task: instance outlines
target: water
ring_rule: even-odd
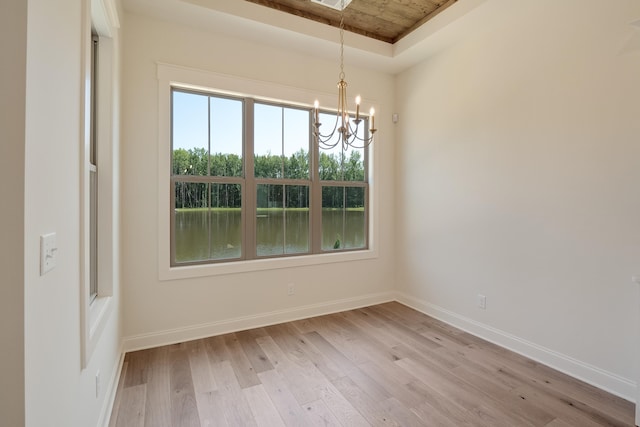
[[[175,210],[175,239],[177,263],[195,261],[232,259],[241,257],[242,243],[242,215],[240,209],[207,209]],[[284,210],[280,209],[259,210],[256,216],[256,249],[259,257],[310,253],[309,209]],[[326,210],[322,212],[322,250],[365,248],[366,244],[365,214],[363,210]]]

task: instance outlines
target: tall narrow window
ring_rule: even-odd
[[[366,211],[368,192],[367,173],[367,151],[362,148],[352,148],[342,149],[341,144],[337,144],[333,150],[321,150],[319,154],[319,177],[322,188],[322,238],[321,243],[323,251],[330,251],[352,249],[362,249],[367,247],[367,216]],[[320,120],[327,122],[335,120],[334,116],[320,114]],[[367,126],[359,128],[360,138],[364,138]]]
[[[206,94],[174,90],[172,94],[173,111],[172,126],[172,209],[173,233],[172,237],[173,263],[194,263],[238,259],[243,256],[243,194],[244,188],[243,145],[243,101],[235,98],[212,97]]]
[[[310,185],[309,154],[310,141],[309,128],[309,112],[302,109],[260,103],[256,103],[254,110],[254,165],[257,189],[256,230],[256,253],[257,257],[291,254],[304,254],[310,252],[310,206],[309,191]]]
[[[90,290],[89,294],[91,303],[97,297],[98,293],[98,179],[97,156],[97,108],[98,102],[97,98],[98,50],[99,37],[92,33],[91,55],[90,110],[90,143],[89,166],[90,177],[89,188],[90,207],[89,208],[89,221],[90,245],[89,249],[90,267]]]

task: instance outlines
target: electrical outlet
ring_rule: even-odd
[[[482,309],[486,309],[486,296],[481,294],[478,294],[477,299],[477,306]]]
[[[289,283],[287,289],[287,295],[290,296],[294,295],[295,293],[295,285],[293,283]]]

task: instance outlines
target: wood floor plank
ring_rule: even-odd
[[[315,328],[314,330],[319,334],[335,348],[353,363],[357,364],[362,363],[370,362],[367,352],[359,343],[357,336],[343,328],[341,321],[331,320],[327,315],[322,317],[309,319]]]
[[[146,395],[147,389],[146,384],[141,384],[135,386],[123,388],[121,397],[122,403],[118,411],[115,424],[116,427],[143,427],[145,424],[145,415]]]
[[[147,373],[149,362],[150,352],[146,351],[134,351],[136,352],[126,353],[124,362],[129,366],[125,378],[124,387],[130,387],[147,383]]]
[[[329,358],[325,357],[315,346],[302,335],[298,333],[297,329],[287,324],[271,326],[267,330],[274,341],[288,357],[292,361],[299,364],[304,367],[310,362],[329,380],[343,376],[344,372]]]
[[[274,368],[256,341],[259,338],[267,335],[263,328],[238,332],[235,334],[246,356],[253,367],[256,374],[262,372],[274,369]]]
[[[401,367],[414,376],[416,380],[421,382],[436,390],[441,394],[448,398],[465,410],[470,410],[484,403],[487,399],[477,394],[470,386],[446,371],[439,370],[438,367],[425,365],[417,363],[411,359],[406,358],[396,361],[397,365]]]
[[[572,427],[572,424],[570,424],[562,420],[562,419],[557,418],[544,426],[546,427]]]
[[[357,367],[355,363],[339,350],[331,343],[326,340],[323,336],[316,331],[312,331],[304,334],[304,337],[316,347],[324,356],[332,361],[337,370],[341,372],[343,375]]]
[[[321,330],[320,333],[337,348],[338,346],[341,350],[345,349],[352,354],[357,355],[357,360],[363,360],[365,361],[357,364],[364,365],[368,363],[374,363],[378,369],[386,371],[397,381],[405,384],[413,380],[411,375],[393,363],[397,359],[392,349],[385,345],[372,334],[343,318],[333,322],[335,326],[333,328]],[[343,337],[352,337],[345,341]]]
[[[362,309],[366,313],[368,313],[370,317],[373,315],[377,315],[384,329],[394,334],[399,337],[403,343],[411,345],[417,349],[426,351],[430,350],[434,350],[441,347],[441,344],[426,337],[420,334],[406,324],[402,318],[384,310],[383,308],[374,306]]]
[[[172,427],[201,427],[200,418],[196,401],[188,350],[184,349],[177,349],[169,353],[170,359],[170,379],[171,409]]]
[[[366,427],[370,425],[360,413],[331,383],[328,383],[319,390],[321,398],[329,409],[344,426],[353,427]]]
[[[496,345],[483,340],[396,302],[359,309],[125,354],[109,426],[171,427],[184,425],[209,427],[266,426],[341,426],[532,427],[571,427],[633,426],[633,404]]]
[[[288,387],[288,382],[283,379],[275,369],[258,374],[263,385],[279,414],[282,420],[286,426],[302,426],[311,424],[306,414]]]
[[[197,340],[190,343],[189,350],[189,363],[193,380],[194,393],[199,394],[217,390],[217,385],[209,364],[209,359],[207,355],[205,345],[203,340]]]
[[[290,391],[300,405],[320,399],[317,391],[318,387],[328,381],[310,362],[304,364],[299,360],[297,364],[290,360],[278,345],[269,336],[257,339],[259,344],[270,359],[276,370],[287,382]]]
[[[628,402],[558,372],[527,359],[520,357],[514,358],[513,354],[509,352],[498,364],[498,375],[521,381],[521,385],[516,390],[533,390],[537,396],[549,397],[561,402],[571,408],[570,413],[579,411],[587,417],[605,425],[633,425],[633,405]],[[596,402],[598,395],[602,395],[602,401]],[[567,392],[570,384],[577,385]],[[607,401],[616,402],[607,404]]]
[[[454,375],[448,371],[442,370],[435,366],[429,366],[424,364],[420,364],[408,358],[399,360],[396,363],[414,375],[419,380],[423,382],[428,381],[436,383],[430,387],[437,389],[444,395],[468,411],[479,411],[478,415],[485,415],[488,419],[493,413],[489,410],[481,410],[478,408],[487,408],[492,409],[500,402],[499,398],[490,396],[477,389],[470,384]],[[505,423],[513,425],[520,425],[525,426],[533,424],[519,414],[505,411],[501,413]]]
[[[165,346],[147,350],[148,356],[145,369],[147,370],[146,378],[148,378],[147,384],[147,393],[145,409],[145,427],[172,427],[171,402],[170,372],[169,351],[169,346]]]
[[[255,386],[243,389],[243,392],[246,398],[258,427],[273,427],[286,426],[269,396],[265,390],[263,385],[261,384]]]
[[[297,330],[300,334],[304,334],[309,333],[315,331],[315,327],[313,323],[314,319],[317,319],[315,318],[310,318],[306,319],[303,319],[290,322],[288,323]]]
[[[256,426],[256,423],[248,403],[241,389],[230,361],[226,360],[212,364],[211,368],[218,385],[218,391],[214,392],[210,394],[211,398],[215,401],[214,405],[222,411],[218,416],[223,416],[229,426]]]
[[[383,409],[395,419],[398,425],[405,427],[420,427],[424,426],[424,422],[412,411],[396,399],[393,397],[381,402],[381,408]]]
[[[260,380],[258,378],[253,366],[247,357],[235,333],[225,335],[224,341],[229,353],[230,361],[232,365],[240,386],[242,389],[260,384]]]
[[[202,427],[233,427],[227,421],[225,414],[225,399],[224,392],[218,389],[218,390],[196,394],[196,399],[198,406],[198,411],[201,417],[201,423]]]
[[[359,387],[363,390],[366,390],[367,393],[374,401],[379,402],[386,400],[392,397],[374,377],[368,375],[358,367],[355,367],[348,371],[348,377]]]
[[[436,385],[432,386],[421,381],[415,381],[406,385],[413,395],[419,396],[418,402],[410,408],[422,419],[426,418],[438,420],[442,418],[453,421],[458,426],[466,426],[473,425],[469,419],[467,410],[438,390]]]
[[[471,369],[465,366],[459,366],[451,371],[455,375],[461,380],[465,381],[480,392],[490,396],[495,402],[495,406],[501,410],[514,412],[531,424],[536,426],[545,425],[553,420],[554,416],[544,409],[530,403],[525,399],[520,396],[515,395],[512,390],[496,379],[496,377],[491,375],[486,375],[482,370],[476,369]]]
[[[343,425],[340,422],[328,408],[324,401],[320,400],[311,402],[304,405],[303,408],[306,412],[309,421],[313,427],[339,427]]]
[[[448,415],[432,406],[429,402],[424,402],[423,404],[417,407],[411,408],[411,411],[418,416],[424,426],[443,427],[470,427],[472,424],[465,418],[458,418]]]
[[[490,343],[481,340],[470,350],[494,365],[501,373],[510,372],[512,376],[516,375],[526,383],[536,387],[540,387],[551,394],[557,392],[601,412],[609,412],[611,408],[616,409],[608,415],[615,418],[615,422],[619,422],[629,424],[633,424],[633,403],[624,400],[596,388],[592,386],[532,360],[523,357]]]
[[[304,337],[318,349],[326,358],[331,359],[343,375],[348,375],[357,385],[366,390],[374,400],[379,401],[387,399],[391,396],[375,379],[364,372],[354,363],[327,341],[317,332],[315,331],[304,334]]]
[[[473,425],[485,427],[513,427],[514,425],[523,426],[533,426],[532,424],[526,423],[526,424],[515,421],[510,417],[512,419],[507,419],[503,413],[499,413],[496,409],[490,406],[481,405],[467,410],[469,420],[471,420]]]
[[[225,335],[221,335],[203,339],[204,343],[210,363],[212,364],[221,363],[226,361],[230,361],[231,357],[225,342]]]
[[[401,426],[382,406],[379,402],[374,401],[368,394],[361,389],[348,377],[342,377],[331,382],[360,414],[368,421],[371,426]]]
[[[524,385],[513,391],[519,396],[524,398],[530,403],[539,407],[543,407],[555,414],[562,414],[558,416],[563,420],[571,424],[578,426],[592,427],[599,426],[630,426],[634,424],[630,423],[623,423],[616,420],[610,415],[602,414],[594,409],[568,397],[556,394],[548,393],[543,390],[534,388],[528,385]]]
[[[422,401],[422,397],[413,392],[408,386],[412,381],[405,382],[398,379],[394,374],[394,372],[387,369],[382,369],[376,364],[370,362],[368,363],[359,365],[359,367],[367,376],[378,379],[377,381],[389,396],[394,397],[408,407],[413,407],[419,405]]]

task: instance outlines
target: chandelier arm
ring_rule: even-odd
[[[357,149],[362,149],[366,148],[373,143],[373,138],[366,139],[362,139],[358,138],[358,139],[351,140],[347,145],[352,148]],[[357,143],[358,140],[361,143]]]
[[[333,130],[327,134],[323,134],[320,132],[320,128],[321,127],[316,124],[316,128],[314,133],[316,137],[317,137],[323,142],[325,142],[331,139],[335,134],[337,129],[338,129],[339,118],[337,115],[336,118],[334,125]]]
[[[368,129],[370,137],[359,137],[358,134],[359,125],[362,120],[356,124],[354,119],[349,125],[349,131],[352,136],[356,139],[360,140],[361,141],[368,141],[373,139],[374,133],[378,130],[376,129]],[[351,125],[355,124],[355,126]]]

